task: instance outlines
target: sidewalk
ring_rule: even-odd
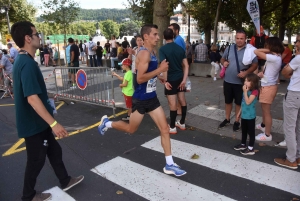
[[[224,110],[225,106],[223,92],[223,80],[220,79],[214,82],[212,78],[189,76],[192,84],[192,91],[186,93],[187,106],[188,114],[187,112],[186,123],[190,129],[200,129],[208,132],[226,137],[230,137],[240,139],[241,137],[241,132],[233,132],[231,125],[218,131],[218,126],[225,118],[225,112]],[[281,82],[279,86],[277,95],[272,105],[271,110],[273,121],[272,132],[273,138],[273,142],[267,142],[268,145],[272,145],[284,139],[282,127],[283,113],[282,102],[287,88],[288,82]],[[167,117],[169,117],[169,108],[167,99],[164,94],[164,86],[158,82],[157,85],[157,93],[158,97]],[[114,89],[115,93],[115,101],[116,107],[126,108],[123,96],[120,88],[116,85]],[[54,76],[52,75],[45,81],[48,91],[48,92],[56,94]],[[53,71],[54,67],[41,67],[41,70],[45,78]],[[256,121],[260,124],[262,114],[259,102],[256,106],[257,116]],[[234,113],[232,113],[231,122],[233,125],[234,119]],[[116,72],[121,75],[125,75],[120,71]],[[256,129],[256,134],[260,134],[260,131]],[[118,80],[115,77],[111,79]],[[81,66],[86,68],[86,65]]]

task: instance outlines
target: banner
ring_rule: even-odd
[[[259,5],[257,1],[258,0],[248,0],[247,7],[248,12],[256,28],[258,34],[259,33],[260,35],[260,20]]]

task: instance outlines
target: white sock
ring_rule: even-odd
[[[249,150],[253,150],[253,147],[249,146],[248,147]]]
[[[105,123],[105,126],[108,128],[112,128],[112,121],[109,121]]]
[[[168,156],[165,156],[166,160],[166,163],[169,165],[173,165],[174,163],[172,156],[172,155]]]

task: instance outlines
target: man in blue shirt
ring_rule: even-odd
[[[9,59],[11,63],[14,63],[14,61],[18,55],[18,53],[17,49],[13,47],[11,43],[8,43],[7,46],[9,50],[10,55],[10,59]]]
[[[168,28],[172,29],[174,34],[174,42],[178,45],[183,48],[184,52],[186,49],[186,45],[182,37],[179,35],[180,27],[177,23],[172,23]]]

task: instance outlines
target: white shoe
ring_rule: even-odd
[[[69,88],[71,89],[76,89],[77,88],[76,85],[74,85]]]
[[[215,76],[213,80],[216,81],[217,79]]]
[[[278,143],[278,146],[286,146],[286,141],[284,139],[282,142]]]
[[[272,141],[272,137],[271,133],[270,136],[266,136],[265,133],[261,133],[259,134],[254,138],[258,141]]]
[[[175,126],[174,128],[169,127],[169,134],[177,134],[177,130]]]
[[[257,124],[256,127],[256,129],[260,130],[265,133],[265,127],[262,127],[261,124]]]
[[[179,120],[178,119],[175,123],[175,126],[182,130],[186,130],[185,124],[181,124]]]

